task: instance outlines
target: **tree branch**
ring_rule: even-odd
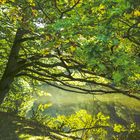
[[[55,8],[59,11],[61,15],[60,16],[60,20],[62,18],[64,14],[72,10],[79,4],[80,0],[77,1],[73,6],[68,9],[64,10],[66,11],[61,11],[58,6],[57,4],[57,0],[54,0],[54,4]]]

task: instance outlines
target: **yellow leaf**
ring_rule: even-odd
[[[74,46],[70,46],[70,52],[72,52],[73,53],[76,49],[76,47]]]
[[[30,5],[31,6],[35,6],[35,4],[34,0],[28,0],[28,1]]]
[[[122,125],[118,124],[114,124],[114,128],[113,128],[115,132],[121,133],[119,132],[124,131],[124,129]]]
[[[33,16],[37,16],[38,12],[36,11],[38,10],[32,9],[32,12]]]
[[[140,11],[139,10],[135,10],[134,12],[134,16],[140,16]]]
[[[0,4],[2,4],[6,3],[7,0],[0,0]]]
[[[102,4],[100,4],[99,9],[100,10],[105,10],[105,6]]]
[[[8,0],[0,0],[0,4],[5,4],[7,1]],[[10,0],[8,1],[14,2],[16,0]]]

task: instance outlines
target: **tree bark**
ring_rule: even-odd
[[[9,56],[8,61],[6,65],[6,67],[2,77],[0,81],[0,105],[2,104],[4,100],[10,89],[10,86],[14,80],[14,78],[18,71],[18,55],[21,47],[20,46],[21,42],[20,41],[25,33],[24,30],[23,30],[19,28],[20,29],[17,29],[16,35],[12,46],[11,49]]]

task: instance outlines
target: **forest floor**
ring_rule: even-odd
[[[65,136],[69,136],[58,132],[58,131],[50,129],[50,128],[46,126],[41,124],[38,122],[34,120],[25,119],[24,117],[20,117],[13,114],[14,113],[0,112],[0,140],[64,140],[64,136],[65,137],[65,140],[78,140],[76,139],[66,138]],[[135,133],[135,138],[133,139],[126,139],[129,140],[140,140],[139,130],[138,133]],[[125,140],[123,139],[117,139],[120,140]],[[112,138],[111,140],[113,140]]]
[[[0,112],[0,140],[55,140],[59,139],[54,133],[53,135],[50,129],[45,126],[42,125],[37,122],[36,122],[32,120],[25,120],[27,119],[11,114],[13,113]]]

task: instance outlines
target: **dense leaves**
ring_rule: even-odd
[[[1,70],[4,74],[5,65],[5,61],[9,61],[7,58],[10,53],[10,47],[16,46],[15,41],[15,35],[18,31],[22,34],[21,38],[17,39],[20,45],[20,49],[16,57],[16,60],[19,66],[15,71],[13,76],[26,76],[45,82],[52,85],[57,86],[55,82],[69,87],[70,81],[74,81],[90,83],[108,88],[105,94],[109,89],[114,92],[124,92],[122,93],[138,92],[139,88],[139,43],[140,45],[139,38],[139,7],[131,2],[123,0],[113,1],[104,1],[100,2],[99,0],[95,1],[56,1],[58,0],[50,1],[39,1],[34,0],[22,1],[14,0],[16,1],[1,1],[1,24],[3,25],[1,28],[1,51],[2,55],[1,64],[2,68]],[[86,89],[79,92],[88,91],[94,93],[90,90]]]
[[[75,138],[88,139],[92,138],[104,139],[110,137],[109,133],[112,132],[112,139],[127,139],[128,137],[135,139],[139,132],[137,129],[135,124],[126,127],[119,124],[109,124],[109,117],[104,115],[100,112],[94,116],[83,110],[69,116],[58,116],[55,118],[50,118],[42,114],[43,111],[48,108],[52,104],[37,104],[36,108],[32,107],[38,97],[48,95],[48,93],[42,91],[34,84],[41,85],[39,81],[44,82],[50,85],[69,91],[85,94],[97,94],[120,93],[140,100],[139,96],[137,96],[140,90],[140,36],[140,2],[131,0],[66,0],[0,0],[0,79],[0,98],[1,110],[12,112],[25,117],[29,111],[32,111],[32,119],[38,121],[43,124],[48,125],[53,132],[66,138]]]

